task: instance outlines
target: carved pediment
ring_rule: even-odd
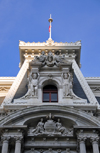
[[[72,128],[68,128],[64,127],[60,121],[59,117],[57,121],[56,122],[53,118],[52,120],[52,117],[50,112],[48,120],[44,122],[42,117],[41,119],[38,123],[35,128],[31,127],[29,128],[28,135],[31,136],[42,136],[40,135],[49,136],[73,136],[73,130]]]

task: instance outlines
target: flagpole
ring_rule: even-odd
[[[48,21],[50,22],[50,26],[49,29],[50,27],[49,35],[49,39],[51,39],[51,22],[53,22],[53,18],[52,20],[51,15],[50,13],[50,17]]]

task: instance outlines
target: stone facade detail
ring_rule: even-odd
[[[91,144],[92,142],[93,153],[96,153],[94,152],[99,153],[99,143],[98,145],[99,138],[98,134],[94,133],[96,132],[94,130],[93,133],[86,133],[82,131],[84,130],[81,130],[78,134],[78,139],[80,151],[80,153],[86,153],[86,143],[85,142],[88,138]]]
[[[68,72],[64,72],[62,73],[62,77],[63,91],[63,95],[64,97],[68,97],[74,99],[82,99],[78,97],[73,93],[73,84],[72,86],[73,80],[73,76]]]
[[[20,99],[28,99],[33,97],[37,97],[38,93],[38,85],[39,77],[39,73],[33,71],[32,70],[28,79],[28,89],[27,93]]]
[[[31,46],[81,46],[81,41],[76,41],[74,44],[73,42],[69,43],[68,42],[64,43],[60,42],[60,43],[55,42],[51,39],[46,40],[48,41],[42,43],[38,42],[39,43],[32,42],[34,43],[27,42],[27,43],[23,41],[19,41],[19,46],[28,46],[26,45]]]
[[[57,51],[54,56],[53,54],[50,50],[46,56],[44,51],[41,52],[43,53],[39,56],[40,57],[36,56],[35,61],[34,59],[31,63],[33,64],[39,62],[40,62],[42,67],[46,65],[49,67],[53,67],[55,64],[57,67],[64,63],[68,63],[68,61],[66,60],[64,55],[59,55],[60,53],[61,52]]]
[[[83,75],[80,70],[78,66],[79,65],[77,65],[75,60],[73,60],[73,62],[72,66],[74,70],[74,72],[80,83],[85,93],[88,98],[89,102],[93,104],[97,104],[98,103],[92,91],[86,81],[84,77],[83,76]]]
[[[23,78],[26,73],[29,66],[29,61],[27,60],[25,60],[23,66],[22,65],[21,69],[18,74],[15,80],[8,93],[7,94],[7,95],[4,100],[2,106],[3,104],[7,104],[11,103],[12,100],[21,82]]]
[[[2,139],[3,144],[2,145],[2,153],[8,153],[8,151],[9,141],[10,137],[3,136]]]
[[[0,132],[1,140],[0,145],[1,153],[39,153],[88,153],[92,152],[95,153],[99,153],[100,117],[100,109],[98,105],[97,106],[97,101],[85,78],[83,76],[79,68],[80,66],[80,60],[81,42],[79,41],[72,43],[59,43],[55,42],[51,39],[49,39],[45,42],[41,43],[26,43],[21,40],[19,44],[20,52],[20,70],[16,78],[13,79],[13,83],[6,96],[4,100],[0,109]],[[2,85],[0,88],[0,92],[8,90],[7,86]],[[74,92],[78,89],[80,94],[75,95]],[[98,96],[100,89],[99,91],[99,85],[94,90],[98,90]],[[73,77],[75,73],[77,79]],[[86,99],[79,98],[81,97],[86,97]],[[76,84],[78,88],[74,88]],[[87,98],[88,100],[90,103],[87,102]]]
[[[73,134],[73,129],[64,127],[60,121],[60,119],[59,119],[55,122],[56,121],[52,120],[51,115],[51,113],[49,114],[49,118],[44,124],[43,119],[42,117],[41,119],[38,123],[35,129],[30,128],[28,134],[29,132],[29,135],[35,136],[44,135],[47,136],[45,135],[50,136],[69,136],[67,135],[72,136]]]
[[[22,136],[18,137],[20,136],[16,136],[15,139],[15,153],[21,153],[21,141],[23,137]]]

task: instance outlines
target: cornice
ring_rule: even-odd
[[[81,41],[71,42],[70,43],[66,42],[65,43],[61,42],[57,43],[59,42],[55,42],[51,39],[49,39],[45,42],[28,42],[20,41],[19,39],[19,47],[22,46],[81,46]]]
[[[14,81],[16,77],[0,77],[0,84],[1,82],[10,81]]]

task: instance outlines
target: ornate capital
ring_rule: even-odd
[[[16,136],[14,137],[16,141],[17,142],[21,142],[21,141],[23,138],[23,136]]]
[[[95,136],[90,138],[93,145],[95,142],[97,145],[99,138],[98,136]]]
[[[10,137],[11,136],[2,136],[1,139],[1,141],[7,143],[9,141]]]
[[[84,143],[87,138],[88,137],[82,136],[78,136],[78,142],[80,143]]]

